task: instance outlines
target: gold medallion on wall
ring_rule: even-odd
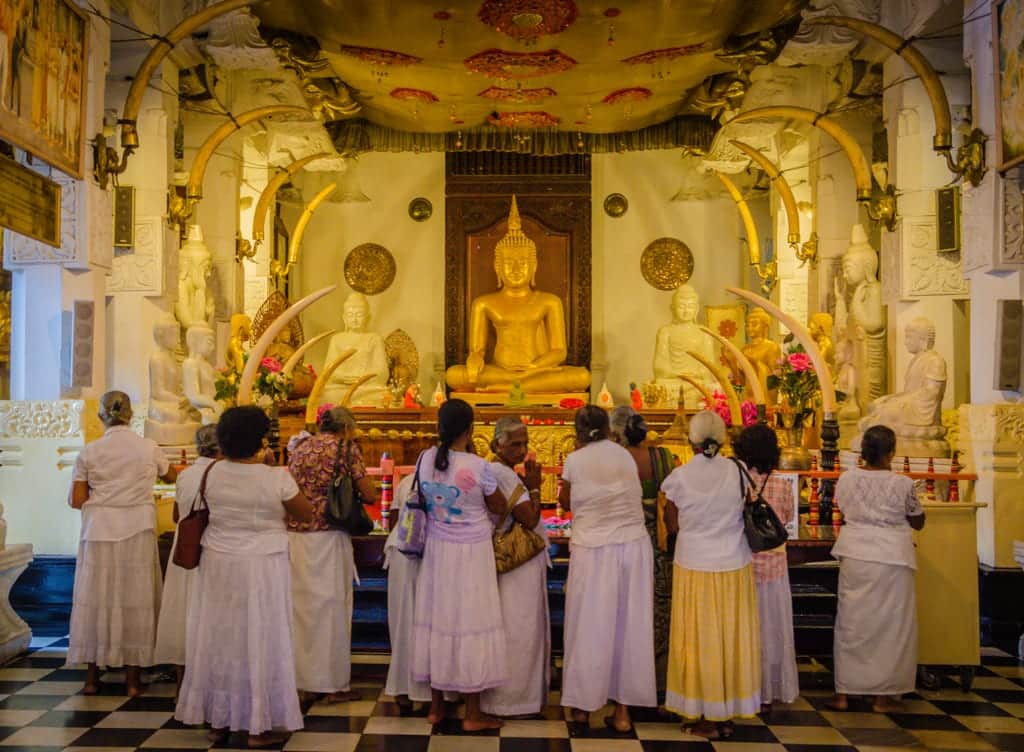
[[[344,275],[346,282],[353,290],[368,295],[378,294],[389,288],[393,282],[396,274],[396,262],[391,253],[383,246],[373,243],[364,243],[353,249],[346,257],[344,264]]]
[[[686,283],[692,275],[694,268],[693,254],[686,244],[676,238],[662,237],[651,242],[643,251],[640,263],[642,274],[647,283],[658,290],[671,291]]]

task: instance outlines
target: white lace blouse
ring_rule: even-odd
[[[844,557],[858,560],[916,568],[912,532],[906,517],[922,515],[923,511],[911,478],[888,471],[855,468],[843,473],[837,482],[835,496],[845,521],[837,542],[831,551],[835,559]]]

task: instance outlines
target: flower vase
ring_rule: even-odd
[[[811,466],[811,454],[802,444],[804,429],[802,411],[785,410],[778,413],[781,424],[781,428],[777,430],[781,434],[783,441],[783,446],[781,450],[779,465],[779,470],[809,470]]]

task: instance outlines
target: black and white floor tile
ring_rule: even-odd
[[[868,705],[855,702],[850,713],[832,713],[825,708],[832,681],[827,666],[815,661],[801,662],[802,696],[793,704],[777,707],[767,718],[740,722],[730,740],[710,742],[683,733],[677,723],[665,723],[650,713],[636,712],[634,733],[618,735],[603,727],[602,714],[595,714],[589,728],[566,722],[554,691],[548,708],[537,719],[510,721],[498,732],[482,735],[463,735],[456,719],[431,730],[421,712],[407,715],[383,691],[386,657],[356,656],[353,687],[361,699],[335,705],[315,705],[307,716],[305,729],[291,736],[282,749],[297,752],[692,752],[699,750],[726,752],[857,750],[872,752],[913,749],[1024,752],[1024,664],[999,651],[986,650],[982,666],[969,692],[963,690],[954,674],[941,676],[942,688],[909,696],[903,713],[873,714]],[[65,666],[66,640],[46,638],[34,641],[32,651],[0,669],[0,752],[78,750],[85,752],[187,750],[210,749],[204,729],[184,727],[173,719],[175,689],[170,677],[156,674],[143,697],[127,699],[117,675],[106,676],[102,694],[90,697],[79,694],[85,671]],[[215,748],[245,747],[246,736],[237,734]]]

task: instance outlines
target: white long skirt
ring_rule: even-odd
[[[513,658],[508,662],[509,680],[501,686],[484,692],[481,697],[481,706],[484,712],[500,716],[513,716],[539,713],[547,704],[550,676],[550,625],[547,592],[547,556],[542,553],[514,570],[498,576],[498,580],[508,655]]]
[[[561,700],[562,705],[590,712],[600,709],[610,700],[633,706],[653,706],[657,705],[653,631],[653,552],[650,539],[646,537],[634,541],[592,548],[572,547],[566,589],[566,611],[564,635],[565,653]]]
[[[501,685],[508,677],[505,638],[492,544],[489,539],[475,543],[454,543],[429,534],[417,579],[413,639],[413,679],[428,683],[433,689],[473,693]]]
[[[909,567],[868,562],[843,557],[840,566],[838,610],[834,634],[835,688],[837,693],[857,695],[900,695],[914,691],[917,667],[917,625],[914,571]]]
[[[387,553],[388,580],[387,585],[388,620],[391,649],[391,655],[384,693],[393,696],[406,695],[410,700],[423,702],[431,700],[431,689],[429,683],[414,681],[412,673],[413,623],[415,608],[416,581],[420,566],[420,560],[393,550]]]
[[[340,530],[289,533],[289,553],[292,582],[293,612],[292,627],[294,642],[297,687],[301,690],[314,693],[347,692],[351,687],[351,626],[353,606],[354,555],[350,535]]]
[[[292,599],[288,556],[286,552],[253,556],[235,556],[204,548],[190,605],[185,678],[179,695],[175,718],[185,724],[209,723],[212,727],[245,730],[254,736],[271,730],[296,730],[304,727],[297,694],[291,627]]]
[[[198,569],[186,570],[168,561],[165,577],[153,659],[155,664],[172,664],[183,667],[186,657],[186,634],[189,603]],[[178,540],[176,530],[171,551]]]
[[[161,578],[155,533],[151,528],[121,541],[81,541],[76,566],[70,627],[70,639],[67,660],[69,664],[90,663],[111,667],[152,665],[161,595]]]
[[[795,649],[791,594],[788,571],[784,569],[782,577],[773,581],[756,584],[761,638],[761,659],[762,669],[761,702],[767,704],[774,701],[789,703],[795,701],[799,694],[799,683]]]

